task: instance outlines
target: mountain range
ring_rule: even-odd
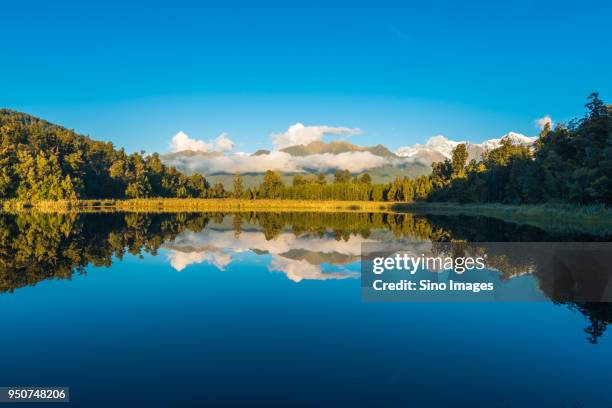
[[[203,173],[211,183],[221,182],[226,188],[230,188],[234,172],[241,172],[246,186],[253,186],[260,183],[266,170],[270,169],[279,171],[288,184],[294,174],[324,172],[330,181],[336,169],[347,169],[356,176],[366,172],[370,174],[374,182],[387,182],[398,176],[416,177],[430,173],[432,163],[450,159],[454,148],[461,143],[467,143],[468,159],[479,159],[485,151],[499,147],[502,138],[508,138],[515,144],[532,144],[538,137],[529,137],[518,133],[510,132],[501,137],[487,140],[481,143],[473,143],[452,140],[440,135],[429,138],[425,144],[418,144],[398,148],[395,152],[380,144],[373,146],[359,146],[346,141],[334,141],[328,142],[316,141],[306,144],[291,146],[276,150],[259,150],[251,154],[245,153],[236,153],[224,154],[220,152],[209,152],[186,150],[164,154],[160,157],[166,164],[174,166],[186,174]]]
[[[380,144],[370,147],[361,147],[345,141],[332,141],[328,143],[321,141],[314,141],[306,145],[296,145],[287,147],[279,150],[294,156],[305,156],[317,154],[338,154],[352,152],[368,152],[374,155],[385,157],[391,157],[395,155],[386,147]],[[254,155],[259,155],[270,154],[270,150],[259,150],[254,153]]]
[[[507,138],[514,144],[524,144],[531,145],[538,137],[530,137],[514,132],[509,132],[501,137],[487,140],[481,143],[471,143],[464,141],[454,141],[440,135],[431,137],[424,145],[418,144],[411,146],[401,147],[396,150],[395,154],[401,157],[412,158],[429,164],[451,158],[452,150],[461,143],[465,143],[468,151],[468,159],[479,159],[485,151],[494,149],[500,146],[500,143],[503,138]]]

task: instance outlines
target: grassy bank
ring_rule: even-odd
[[[35,210],[49,212],[69,211],[96,212],[114,211],[133,212],[184,212],[217,211],[229,212],[246,211],[323,211],[330,212],[345,211],[378,212],[383,211],[387,212],[393,210],[394,203],[382,202],[350,201],[316,201],[294,200],[250,200],[228,199],[132,199],[128,200],[86,200],[64,201],[42,201],[34,203],[27,203],[16,201],[5,201],[1,207],[6,211]]]
[[[354,201],[265,200],[209,199],[132,199],[130,200],[87,200],[65,201],[42,201],[34,203],[27,203],[11,200],[2,202],[0,208],[11,212],[32,210],[46,212],[212,212],[266,211],[281,212],[299,211],[304,212],[411,212],[420,214],[482,216],[495,218],[514,223],[530,225],[544,229],[563,232],[581,232],[600,235],[612,233],[612,209],[602,206],[581,206],[562,204],[530,205],[476,204],[440,203],[399,203]]]
[[[612,234],[612,209],[601,205],[583,206],[563,204],[521,205],[489,204],[428,203],[415,203],[404,206],[406,210],[416,213],[438,215],[452,215],[483,216],[497,218],[509,222],[535,226],[543,229],[564,232],[582,232],[600,235],[605,234]]]

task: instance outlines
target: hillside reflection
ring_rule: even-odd
[[[355,279],[359,277],[359,263],[362,243],[420,241],[427,244],[455,240],[478,242],[545,242],[606,240],[610,237],[565,235],[482,217],[427,216],[410,214],[356,213],[189,213],[167,214],[121,213],[97,214],[49,214],[33,213],[0,214],[0,294],[12,292],[19,288],[48,279],[69,279],[75,274],[84,273],[87,265],[108,267],[126,255],[162,255],[175,270],[180,271],[192,265],[207,263],[224,271],[241,252],[265,256],[269,271],[283,273],[290,281]],[[546,276],[535,272],[522,256],[506,257],[498,268],[503,280],[533,273],[541,291],[555,302],[570,304],[572,308],[586,315],[591,326],[586,329],[590,341],[596,342],[612,319],[610,304],[576,304],[552,295],[546,287]]]

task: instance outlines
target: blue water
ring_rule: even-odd
[[[254,246],[251,250],[227,244],[210,224],[197,234],[187,230],[160,247],[155,255],[148,253],[113,258],[111,267],[86,266],[84,274],[74,274],[71,279],[47,279],[0,294],[0,312],[2,316],[0,386],[70,386],[72,406],[222,406],[244,404],[327,406],[374,404],[388,406],[552,406],[604,407],[612,405],[610,387],[612,360],[612,336],[604,334],[597,344],[588,343],[584,329],[590,323],[583,314],[549,302],[511,303],[361,303],[358,261],[319,263],[305,278],[294,274],[309,268],[302,259],[282,264],[284,252],[273,253],[274,245],[298,245],[282,234],[271,240],[257,241],[257,229],[232,240]],[[211,242],[226,245],[218,248],[194,247],[194,242]],[[308,245],[327,244],[324,238],[307,237]],[[325,273],[337,273],[333,279],[327,279]],[[267,252],[256,246],[268,244]]]

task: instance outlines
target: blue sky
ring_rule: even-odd
[[[382,143],[392,148],[424,141],[435,134],[477,142],[513,131],[535,135],[534,120],[547,114],[561,122],[583,113],[584,96],[597,89],[605,100],[612,100],[612,29],[609,20],[612,13],[612,3],[605,1],[469,1],[271,2],[134,2],[3,1],[0,50],[0,106],[33,114],[131,150],[166,151],[171,137],[180,130],[197,139],[209,140],[226,131],[240,151],[271,147],[270,133],[281,133],[294,123],[361,128],[364,133],[350,140],[361,145]]]

